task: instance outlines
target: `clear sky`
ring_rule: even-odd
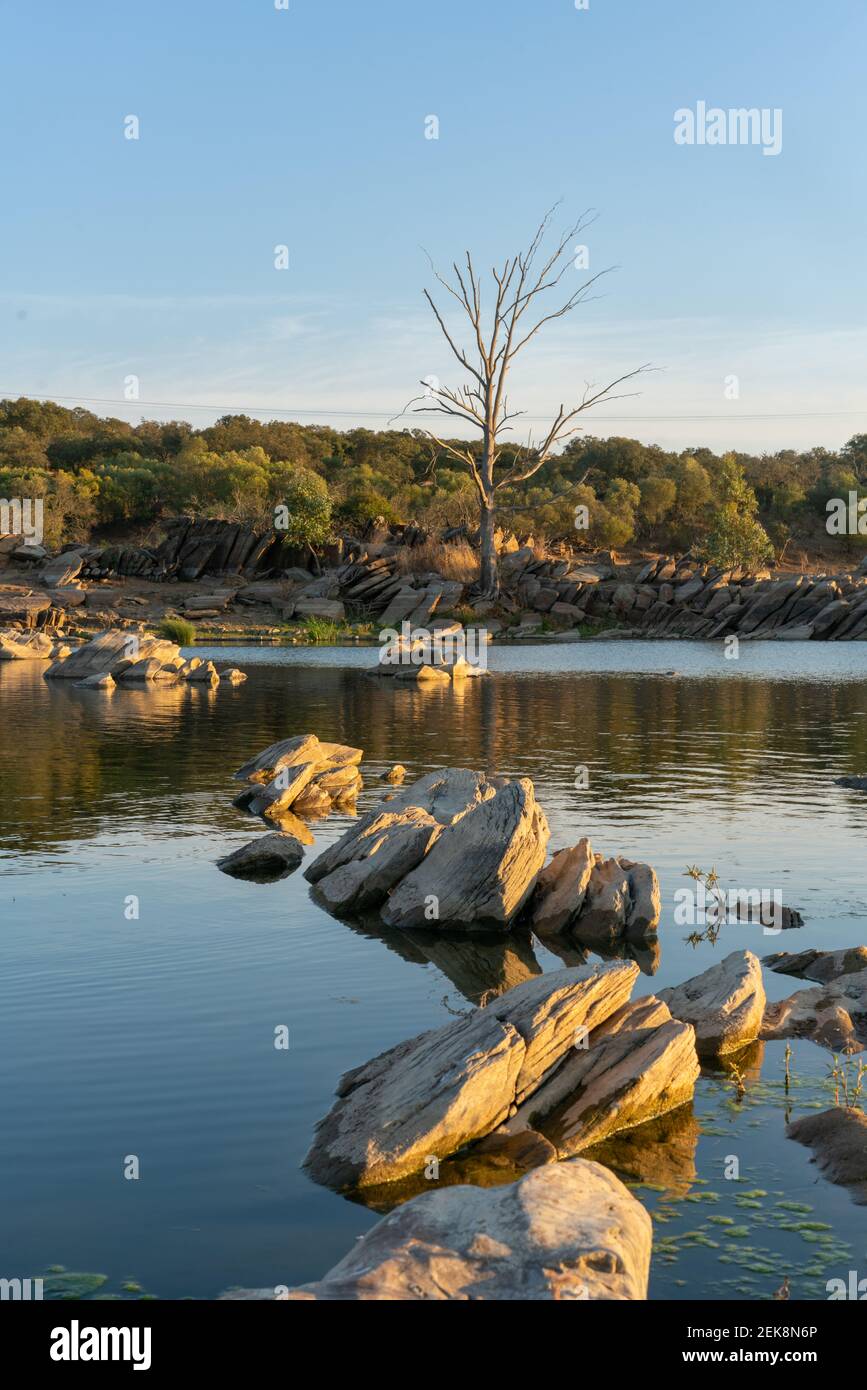
[[[838,444],[867,426],[865,250],[867,211],[865,170],[867,2],[859,0],[619,0],[486,0],[288,0],[284,11],[271,0],[3,0],[0,129],[4,198],[0,268],[0,395],[46,395],[131,419],[183,417],[199,425],[235,409],[335,424],[382,427],[430,374],[460,385],[420,293],[432,281],[424,249],[443,267],[467,246],[482,265],[522,247],[547,206],[562,198],[558,226],[592,207],[599,215],[586,236],[592,271],[616,265],[599,297],[540,340],[513,380],[513,403],[540,420],[550,408],[647,360],[664,369],[644,380],[641,394],[586,419],[588,433],[626,434],[674,448],[703,443],[751,449]],[[767,157],[759,146],[676,145],[674,112],[697,104],[782,109],[782,151]],[[139,377],[140,403],[122,404],[126,377]],[[289,246],[289,269],[275,270],[274,247]],[[139,140],[124,138],[128,115],[140,120]],[[424,138],[429,116],[439,120],[439,139]],[[739,399],[724,393],[728,376],[738,377]]]

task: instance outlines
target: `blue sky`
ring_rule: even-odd
[[[428,374],[460,384],[420,293],[432,281],[424,249],[443,267],[467,246],[482,265],[522,247],[545,209],[561,198],[558,227],[592,207],[598,217],[586,235],[592,272],[615,265],[599,297],[548,333],[516,369],[512,392],[537,434],[550,408],[645,361],[664,369],[643,381],[640,395],[585,420],[588,433],[625,434],[677,448],[699,443],[753,449],[838,444],[867,425],[864,134],[867,127],[867,7],[862,0],[592,0],[583,12],[570,0],[330,0],[287,0],[207,0],[15,4],[4,0],[0,118],[4,197],[0,267],[0,394],[29,393],[79,401],[122,401],[127,376],[139,377],[140,403],[91,406],[129,419],[183,417],[201,425],[230,409],[284,410],[301,420],[383,427]],[[769,158],[756,146],[682,147],[673,142],[674,112],[703,100],[710,106],[782,109],[782,152]],[[289,270],[273,268],[277,244],[289,247]],[[123,138],[128,115],[141,121],[138,141]],[[439,140],[425,140],[425,117],[439,119]],[[736,375],[740,398],[727,400],[723,383]]]

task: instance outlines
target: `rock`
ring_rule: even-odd
[[[97,688],[110,689],[115,687],[115,680],[109,672],[97,673],[87,677],[82,681],[77,683],[77,688]]]
[[[858,973],[867,969],[867,947],[861,946],[831,951],[808,949],[798,953],[779,952],[763,958],[762,964],[779,973],[826,983],[845,975]]]
[[[861,791],[867,791],[867,776],[845,776],[834,780],[837,785]]]
[[[245,682],[248,678],[246,673],[237,668],[229,668],[220,672],[220,683],[224,684],[236,685]]]
[[[417,666],[412,665],[398,666],[393,669],[393,675],[397,679],[432,685],[450,683],[450,677],[447,671],[439,667],[434,667],[426,664]]]
[[[222,591],[207,595],[189,596],[185,599],[183,605],[186,612],[193,613],[214,612],[218,613],[225,610],[234,599],[235,595],[233,591]]]
[[[111,674],[117,682],[151,680],[157,678],[165,665],[180,657],[180,647],[169,641],[123,629],[109,629],[99,634],[62,661],[55,661],[44,674],[46,679],[60,678],[81,681],[94,674]],[[176,674],[173,669],[169,674],[173,680]]]
[[[514,1133],[526,1128],[537,1130],[555,1146],[559,1157],[567,1157],[618,1132],[636,1127],[686,1103],[691,1097],[700,1071],[693,1027],[672,1018],[667,1006],[651,996],[626,1004],[590,1033],[581,1046],[573,1047],[555,1073],[538,1088],[503,1127],[503,1132]]]
[[[674,1018],[692,1024],[696,1033],[696,1047],[700,1056],[723,1055],[740,1049],[759,1037],[766,1002],[760,962],[751,951],[735,951],[708,970],[677,987],[661,990],[658,997],[667,1004]]]
[[[0,660],[46,660],[52,658],[54,645],[47,633],[35,632],[0,633]]]
[[[402,783],[406,775],[406,768],[400,764],[396,764],[389,770],[381,775],[383,780],[393,785]]]
[[[586,946],[606,946],[624,938],[631,941],[640,941],[656,932],[661,906],[658,882],[654,871],[648,866],[635,863],[624,858],[604,859],[596,853],[580,910],[570,926],[573,939]]]
[[[367,1187],[395,1181],[422,1170],[431,1157],[442,1159],[496,1129],[522,1100],[531,1095],[572,1045],[577,1029],[596,1026],[625,1002],[638,973],[636,965],[619,963],[555,972],[526,981],[486,1006],[434,1030],[399,1044],[341,1078],[336,1105],[320,1124],[304,1165],[314,1180],[339,1189]]]
[[[252,786],[236,798],[234,805],[270,820],[280,820],[292,806],[299,814],[318,816],[330,812],[332,800],[349,801],[356,795],[362,784],[357,766],[363,750],[344,745],[319,741],[315,735],[305,734],[280,741],[270,746],[235,773],[236,779],[249,781]]]
[[[355,826],[320,858],[327,858],[328,870],[323,875],[319,859],[307,870],[306,877],[316,884],[317,895],[336,915],[358,912],[381,906],[393,888],[420,862],[443,829],[432,815],[418,807],[410,806],[401,811],[378,811],[366,817],[364,826]]]
[[[411,807],[424,812],[440,827],[447,826],[464,816],[474,807],[495,794],[495,788],[483,774],[466,769],[437,769],[395,794],[388,803],[390,820],[387,825],[381,822],[382,808],[375,807],[351,826],[335,844],[327,848],[305,871],[305,876],[311,883],[318,883],[333,871],[357,857],[369,857],[368,836],[376,837],[396,830],[401,820],[417,823],[418,817],[407,817],[403,814]],[[383,853],[381,845],[374,853]]]
[[[544,861],[549,832],[546,817],[536,802],[532,783],[528,778],[509,782],[493,779],[495,795],[477,806],[456,825],[447,826],[432,844],[421,863],[407,875],[393,891],[382,911],[383,920],[391,926],[416,927],[427,925],[441,929],[477,927],[506,928],[528,898]]]
[[[311,781],[295,798],[291,804],[294,813],[300,816],[316,818],[324,816],[330,812],[332,804],[332,799],[328,792],[316,783]]]
[[[788,930],[802,927],[804,922],[802,915],[796,910],[762,896],[760,900],[753,901],[747,896],[738,894],[735,905],[735,915],[737,920],[750,922],[778,930]]]
[[[867,1117],[861,1109],[835,1107],[823,1112],[805,1116],[790,1124],[787,1130],[788,1137],[813,1149],[815,1161],[819,1169],[830,1182],[850,1188],[855,1201],[860,1205],[867,1205]]]
[[[306,734],[285,739],[271,745],[236,771],[234,775],[235,780],[254,782],[266,782],[271,780],[281,767],[312,760],[314,755],[314,751],[319,749],[319,740],[315,735]]]
[[[225,873],[238,878],[261,879],[271,880],[285,877],[299,867],[303,857],[303,845],[293,835],[276,832],[261,836],[217,861],[218,867]]]
[[[39,615],[51,607],[51,598],[45,595],[36,595],[29,592],[6,592],[0,592],[0,627],[9,622],[22,621],[29,626],[33,626]]]
[[[832,1050],[853,1053],[861,1052],[867,1042],[867,969],[848,974],[819,987],[802,990],[782,1001],[769,1004],[766,1009],[760,1036],[766,1040],[794,1037],[808,1038]]]
[[[156,679],[162,670],[162,663],[155,657],[134,661],[117,674],[118,682],[129,683],[150,681]]]
[[[187,672],[185,678],[188,683],[206,683],[214,685],[218,685],[220,678],[213,661],[208,660],[199,666]]]
[[[539,875],[532,903],[532,929],[541,935],[562,933],[580,913],[590,878],[595,865],[595,858],[590,841],[585,836],[574,848],[558,851]]]
[[[293,1301],[624,1301],[646,1299],[652,1241],[652,1223],[645,1209],[607,1168],[582,1158],[540,1167],[513,1183],[497,1187],[457,1186],[425,1192],[394,1210],[358,1239],[351,1251],[322,1280],[295,1288],[283,1297]],[[239,1289],[220,1295],[223,1300],[274,1299],[274,1289]]]
[[[335,622],[343,622],[345,618],[345,611],[344,604],[338,600],[312,597],[303,597],[296,600],[294,604],[294,617],[313,617]]]
[[[68,584],[77,578],[84,564],[84,556],[75,551],[67,551],[53,559],[46,562],[41,572],[40,578],[47,588],[60,588]]]

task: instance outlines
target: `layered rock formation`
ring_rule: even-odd
[[[342,1190],[370,1188],[402,1180],[488,1136],[509,1138],[528,1131],[540,1133],[560,1156],[567,1156],[620,1131],[659,1116],[689,1101],[699,1071],[692,1027],[675,1021],[657,999],[627,1003],[639,969],[632,963],[614,963],[557,972],[526,981],[466,1017],[399,1044],[341,1078],[336,1105],[320,1125],[304,1165],[315,1180]]]
[[[63,646],[54,653],[55,658],[44,674],[45,679],[60,679],[74,681],[81,685],[106,688],[126,684],[147,685],[151,683],[174,684],[180,681],[218,685],[223,681],[232,686],[244,675],[234,668],[221,676],[212,662],[203,662],[198,656],[188,660],[183,657],[179,646],[168,640],[125,629],[112,629],[100,633],[87,643],[73,650]]]
[[[309,866],[304,875],[315,884],[319,898],[335,913],[350,914],[379,907],[383,920],[391,926],[444,929],[506,929],[529,897],[544,861],[549,829],[529,779],[509,780],[463,769],[439,769],[397,793],[382,807],[373,808]]]
[[[341,744],[322,742],[313,734],[289,737],[271,745],[241,767],[235,774],[236,780],[249,782],[250,786],[235,798],[234,804],[241,809],[271,821],[282,822],[288,813],[302,817],[326,815],[334,806],[352,806],[363,783],[358,766],[364,750]]]
[[[652,867],[620,857],[606,860],[593,850],[589,839],[583,838],[572,848],[558,851],[539,876],[530,907],[532,928],[541,937],[566,936],[580,946],[610,948],[619,941],[642,942],[656,932],[660,918],[661,904],[658,880]]]

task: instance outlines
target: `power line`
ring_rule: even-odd
[[[335,409],[328,407],[306,408],[189,402],[120,399],[3,391],[2,396],[6,399],[22,398],[38,401],[69,402],[85,405],[119,406],[129,409],[148,408],[174,410],[203,410],[231,414],[309,416],[323,416],[390,420],[401,418],[392,411],[376,411]],[[740,421],[839,418],[867,418],[867,407],[862,410],[704,414],[681,414],[615,415],[586,412],[586,418],[616,421],[621,423],[676,422],[703,422],[714,421],[732,423]],[[548,423],[550,416],[534,416],[527,414],[517,418],[528,423]]]

